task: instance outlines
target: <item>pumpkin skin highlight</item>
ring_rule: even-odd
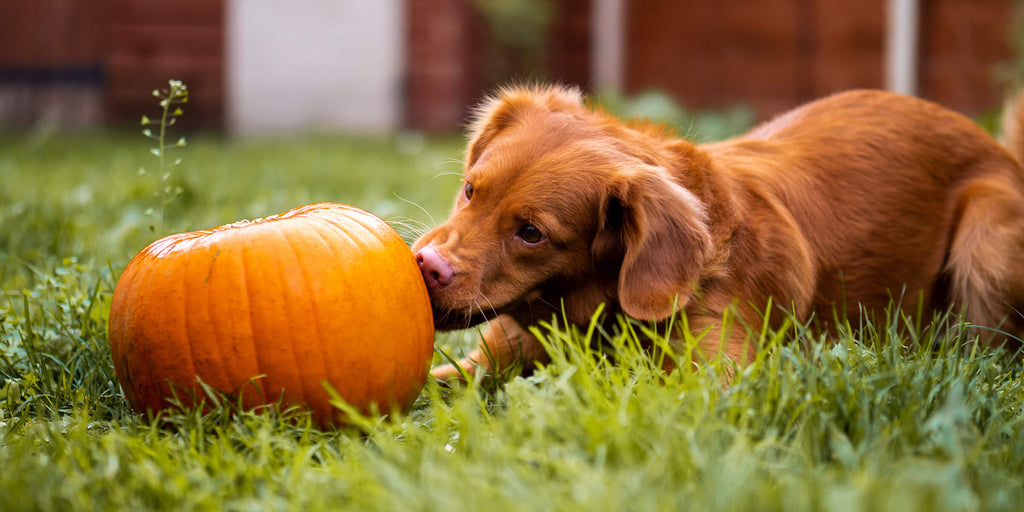
[[[150,244],[130,261],[116,285],[110,311],[109,336],[114,367],[128,400],[135,410],[157,412],[169,406],[173,389],[184,404],[204,396],[197,379],[218,390],[238,396],[244,408],[277,401],[308,406],[317,424],[330,425],[341,419],[324,385],[329,384],[346,402],[365,412],[408,409],[424,385],[433,350],[433,318],[426,287],[410,249],[391,227],[370,213],[346,205],[323,203],[297,208],[276,216],[165,237]]]

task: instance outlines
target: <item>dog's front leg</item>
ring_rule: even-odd
[[[497,372],[519,361],[526,365],[535,362],[548,360],[548,356],[538,340],[511,317],[502,315],[492,320],[485,327],[480,345],[466,356],[452,364],[444,364],[432,369],[431,374],[435,379],[448,380],[461,378],[463,374],[471,376],[480,368],[486,371]]]
[[[698,339],[693,361],[693,369],[721,354],[725,356],[739,368],[744,367],[755,360],[757,351],[756,341],[750,339],[750,334],[742,324],[731,319],[726,319],[721,315],[702,315],[698,314],[689,319],[690,333]],[[725,366],[724,384],[726,385],[734,379],[733,368],[730,364]],[[671,360],[662,366],[668,370],[673,369]],[[678,346],[678,342],[673,344],[676,350],[684,350],[683,346]]]

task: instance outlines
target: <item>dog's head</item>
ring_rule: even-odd
[[[711,249],[705,204],[666,169],[669,164],[699,156],[699,151],[688,143],[667,151],[664,140],[629,127],[610,116],[586,107],[578,90],[555,87],[507,88],[481,106],[472,126],[462,186],[450,218],[420,238],[413,246],[429,289],[438,328],[464,328],[498,314],[512,313],[527,308],[547,315],[564,303],[567,310],[585,302],[591,311],[568,311],[588,318],[596,305],[604,301],[638,319],[663,319],[683,307],[690,298]]]

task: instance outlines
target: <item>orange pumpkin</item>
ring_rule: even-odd
[[[283,399],[286,404],[306,404],[320,425],[332,424],[338,417],[324,384],[329,384],[350,404],[366,412],[375,404],[382,412],[410,407],[425,382],[433,345],[432,313],[425,284],[409,247],[385,222],[366,212],[346,205],[324,203],[305,206],[265,219],[240,222],[209,230],[171,235],[151,244],[132,259],[117,283],[110,311],[109,334],[114,367],[130,404],[138,411],[158,411],[168,406],[173,389],[188,404],[191,396],[204,396],[196,378],[218,390],[239,396],[246,408]]]

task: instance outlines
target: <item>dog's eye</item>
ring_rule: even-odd
[[[531,224],[524,224],[519,230],[517,234],[523,241],[529,244],[537,244],[544,240],[544,235],[538,228]]]
[[[466,183],[464,189],[464,194],[467,201],[471,199],[473,195],[474,189],[473,185],[469,183]]]

